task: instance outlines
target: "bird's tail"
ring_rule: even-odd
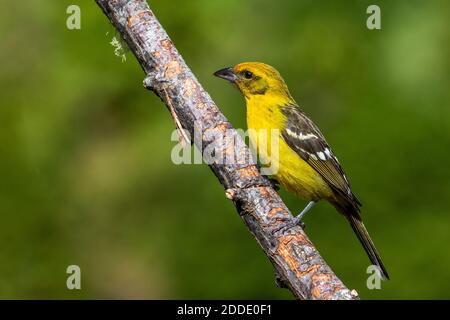
[[[345,214],[345,216],[349,222],[352,228],[365,250],[371,262],[379,268],[381,275],[384,279],[389,279],[389,275],[377,250],[367,230],[358,214]]]
[[[380,272],[383,279],[389,279],[389,275],[377,250],[367,230],[362,221],[360,214],[360,208],[361,204],[353,194],[353,199],[348,199],[341,197],[335,197],[334,201],[330,201],[335,207],[338,211],[344,215],[349,222],[352,228],[358,239],[364,248],[369,258],[373,265],[377,266]]]

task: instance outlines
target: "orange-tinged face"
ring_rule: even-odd
[[[214,73],[215,76],[225,79],[235,84],[246,98],[256,95],[276,94],[290,97],[288,89],[283,79],[277,70],[269,65],[258,62],[246,62],[235,65],[234,67],[221,69]]]

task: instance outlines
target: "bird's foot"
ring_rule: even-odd
[[[287,222],[287,223],[279,230],[284,233],[286,231],[296,226],[300,226],[303,230],[306,228],[306,224],[302,220],[305,214],[314,206],[315,202],[316,201],[310,201],[304,209],[295,217],[294,217]]]
[[[295,217],[291,219],[290,219],[281,226],[282,227],[277,230],[277,232],[283,233],[281,234],[289,233],[289,230],[296,227],[296,226],[300,226],[304,231],[306,225],[305,224],[304,222],[300,220],[296,217]]]
[[[298,216],[294,218],[293,225],[298,225],[303,229],[307,228],[306,227],[306,225],[304,221],[302,221],[301,217]]]

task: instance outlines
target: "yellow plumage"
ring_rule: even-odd
[[[353,193],[344,171],[320,131],[315,125],[304,113],[291,96],[287,87],[280,74],[272,67],[263,63],[250,62],[239,64],[231,68],[226,68],[218,71],[214,74],[231,82],[237,87],[245,98],[247,109],[247,122],[251,144],[257,152],[260,162],[267,167],[274,169],[273,176],[286,189],[296,194],[300,198],[311,201],[301,214],[296,218],[296,222],[300,222],[303,214],[309,210],[315,202],[324,199],[331,203],[348,221],[368,255],[372,263],[378,266],[381,274],[384,278],[388,278],[388,273],[362,221],[360,214],[361,203]]]
[[[316,200],[332,197],[332,192],[330,188],[320,175],[293,150],[288,146],[281,135],[281,133],[285,127],[286,119],[278,106],[288,104],[287,100],[275,95],[273,96],[259,95],[246,97],[247,113],[247,123],[251,143],[265,163],[271,162],[277,162],[279,167],[274,176],[277,181],[285,188],[305,200]],[[271,134],[257,134],[265,130],[271,130],[276,128],[279,133],[278,139],[279,143],[279,148],[278,152],[270,152],[270,145],[272,147]]]

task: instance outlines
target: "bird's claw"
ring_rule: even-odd
[[[307,228],[306,227],[306,225],[299,217],[295,217],[294,220],[293,224],[294,226],[297,225],[301,227],[303,229]]]
[[[305,229],[306,225],[302,220],[298,219],[298,217],[295,217],[291,220],[290,220],[283,226],[278,230],[278,232],[285,233],[290,229],[296,227],[296,226],[300,226],[303,230]]]

